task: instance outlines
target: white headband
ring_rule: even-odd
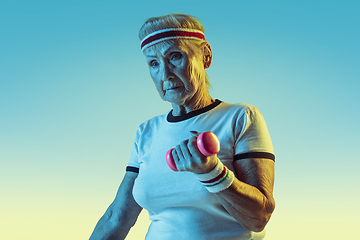
[[[170,39],[183,38],[188,39],[201,40],[205,40],[205,37],[203,32],[199,30],[194,29],[174,28],[170,28],[168,29],[164,29],[157,31],[154,32],[146,36],[141,42],[141,50],[143,51],[147,48],[157,43]]]

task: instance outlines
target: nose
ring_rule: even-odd
[[[168,63],[164,63],[162,67],[161,68],[161,80],[164,81],[168,81],[174,78],[173,72],[172,72]]]

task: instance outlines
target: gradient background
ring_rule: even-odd
[[[0,240],[70,240],[88,239],[96,223],[113,199],[125,171],[136,129],[139,124],[156,115],[166,113],[172,106],[160,100],[149,76],[147,66],[139,48],[138,29],[148,17],[178,12],[199,16],[205,26],[207,39],[213,48],[214,61],[208,72],[213,87],[212,96],[227,102],[245,102],[258,106],[266,119],[276,152],[276,183],[274,193],[277,203],[276,209],[267,228],[267,240],[342,239],[355,239],[359,237],[360,160],[359,153],[360,85],[359,81],[360,1],[305,0],[299,1],[241,1],[146,1],[38,0],[0,0]],[[127,238],[131,240],[143,239],[149,222],[145,210]]]

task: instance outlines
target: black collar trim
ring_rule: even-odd
[[[217,99],[216,98],[215,102],[201,109],[196,110],[188,113],[184,115],[178,116],[173,116],[172,114],[173,110],[170,111],[167,116],[167,121],[170,122],[180,122],[191,118],[206,112],[214,108],[219,105],[222,101]]]

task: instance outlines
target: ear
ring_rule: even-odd
[[[204,42],[204,45],[202,47],[204,59],[204,67],[205,69],[210,67],[210,66],[212,62],[212,51],[209,43],[208,42]]]

